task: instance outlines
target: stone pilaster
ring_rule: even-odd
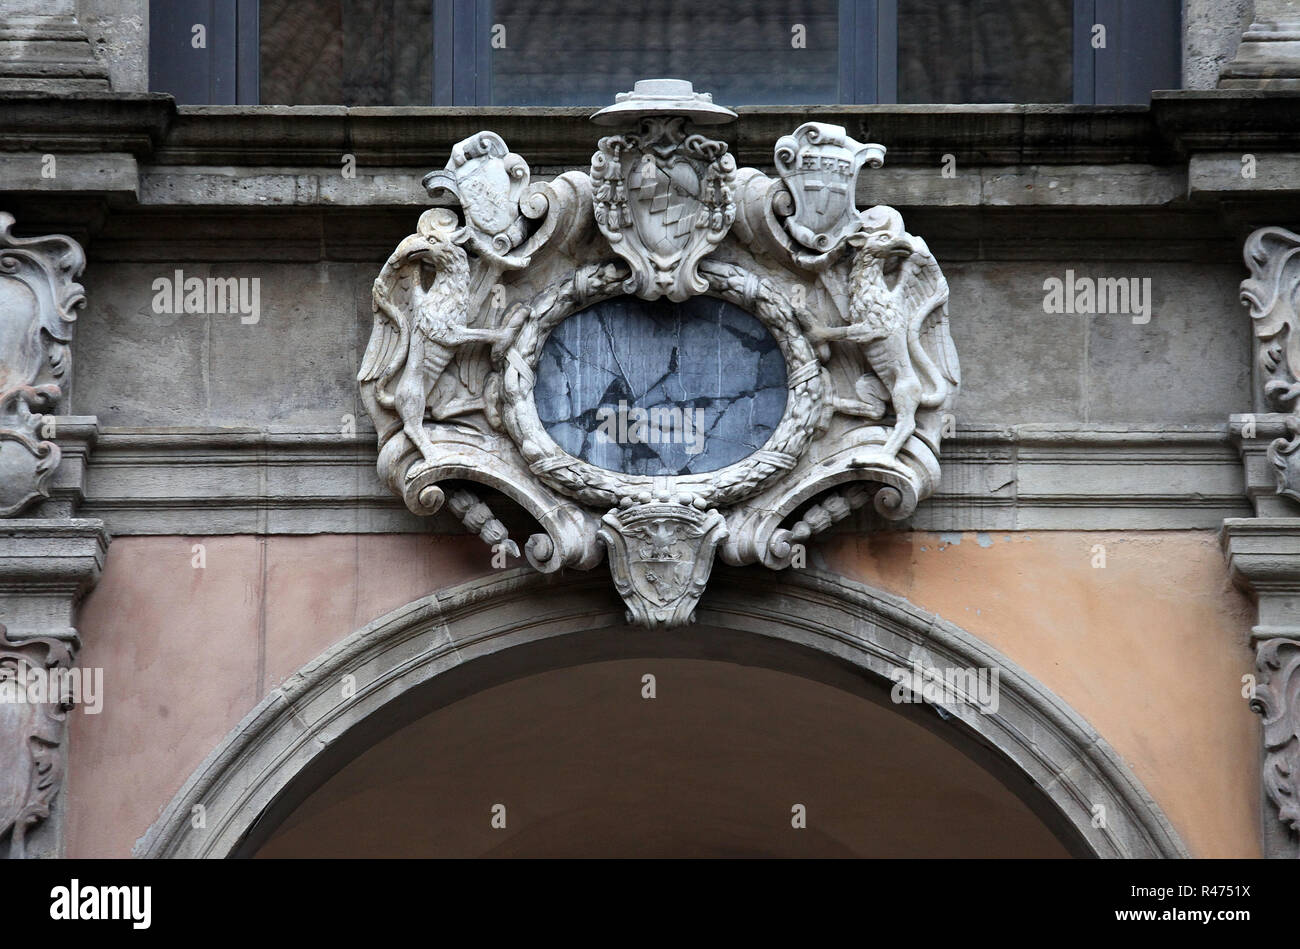
[[[1300,519],[1300,345],[1300,314],[1296,310],[1300,285],[1300,236],[1281,227],[1264,227],[1251,234],[1244,245],[1244,259],[1250,275],[1241,285],[1243,303],[1248,305],[1254,332],[1254,412],[1231,416],[1230,425],[1244,462],[1246,486],[1256,517],[1224,520],[1223,541],[1233,579],[1256,598],[1258,611],[1251,637],[1257,667],[1246,693],[1252,708],[1263,717],[1263,792],[1266,799],[1262,843],[1268,856],[1300,857]]]
[[[1223,534],[1225,550],[1234,579],[1253,593],[1258,602],[1258,623],[1252,628],[1251,639],[1256,655],[1255,677],[1246,690],[1252,709],[1263,717],[1262,779],[1266,805],[1262,830],[1262,843],[1266,856],[1300,858],[1300,516],[1225,519]]]
[[[1220,73],[1220,88],[1238,88],[1271,90],[1300,89],[1300,0],[1256,0],[1253,21],[1243,35],[1235,57]]]

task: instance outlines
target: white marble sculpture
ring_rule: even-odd
[[[547,182],[530,182],[528,165],[490,131],[458,144],[445,168],[424,181],[441,206],[427,212],[386,263],[374,285],[375,328],[359,375],[362,397],[379,431],[379,473],[416,514],[434,514],[445,501],[443,482],[479,482],[517,501],[542,527],[524,544],[524,557],[539,571],[595,568],[605,556],[632,623],[661,628],[691,622],[715,556],[732,565],[758,563],[777,570],[802,563],[803,543],[868,502],[886,519],[905,519],[939,482],[939,440],[959,386],[958,362],[948,330],[946,281],[924,241],[905,232],[900,214],[890,208],[855,209],[858,171],[883,163],[884,147],[854,142],[841,127],[808,122],[775,143],[776,178],[736,165],[726,143],[695,132],[695,126],[731,122],[736,116],[678,80],[649,80],[593,116],[596,123],[632,129],[600,140],[589,173],[567,172]],[[543,345],[559,322],[590,305],[622,295],[679,301],[701,293],[726,300],[756,316],[776,341],[785,360],[788,391],[784,415],[763,448],[717,471],[661,476],[637,475],[601,468],[561,449],[540,421],[533,396]],[[456,485],[449,506],[485,541],[518,555],[503,526],[474,494]]]

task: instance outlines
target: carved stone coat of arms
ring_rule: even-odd
[[[379,433],[378,473],[415,514],[432,515],[445,505],[484,541],[546,572],[597,567],[606,558],[631,624],[665,628],[692,622],[716,556],[731,565],[760,564],[776,570],[801,565],[806,541],[867,504],[888,520],[907,518],[938,483],[940,440],[959,386],[958,362],[948,329],[946,280],[924,240],[905,232],[900,214],[886,206],[856,209],[858,172],[884,162],[884,146],[856,142],[839,126],[808,122],[774,144],[775,177],[737,165],[727,143],[697,130],[737,118],[680,80],[648,80],[592,118],[623,130],[599,140],[589,172],[565,172],[548,181],[531,181],[528,165],[493,132],[481,132],[456,146],[447,165],[424,180],[441,205],[424,212],[414,233],[399,243],[373,284],[374,329],[359,372],[361,395]],[[534,396],[546,341],[564,319],[616,297],[683,302],[699,295],[726,301],[762,322],[785,362],[785,411],[762,447],[718,470],[647,476],[604,468],[561,448],[541,421]],[[474,483],[509,497],[539,525],[520,548]]]

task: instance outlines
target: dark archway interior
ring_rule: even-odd
[[[1016,792],[938,733],[929,710],[901,706],[799,674],[709,657],[667,656],[656,658],[606,658],[555,667],[468,692],[415,718],[354,754],[341,768],[261,825],[260,841],[244,850],[268,857],[393,856],[673,857],[677,856],[1060,857],[1076,852]],[[505,828],[493,828],[493,805],[505,805]],[[806,829],[791,826],[795,804],[806,810]],[[643,698],[646,675],[654,676],[655,698]]]

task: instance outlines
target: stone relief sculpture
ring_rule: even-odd
[[[66,711],[59,696],[48,696],[48,701],[19,700],[15,695],[5,695],[0,703],[0,840],[9,837],[8,857],[21,860],[27,856],[26,839],[31,828],[50,816],[51,804],[61,785],[64,759],[61,747],[65,733]],[[6,627],[0,623],[0,691],[27,691],[27,682],[33,672],[42,675],[54,669],[66,669],[72,664],[72,646],[60,640],[41,638],[14,641],[9,638]]]
[[[109,539],[101,522],[45,513],[36,518],[18,519],[43,498],[48,498],[61,457],[50,422],[68,393],[72,375],[70,346],[78,308],[85,303],[83,289],[76,281],[85,266],[82,248],[69,237],[56,235],[22,238],[13,235],[14,217],[0,211],[0,517],[9,519],[0,534],[0,603],[6,622],[0,625],[0,841],[6,840],[10,858],[44,857],[61,853],[62,824],[50,816],[64,773],[66,710],[59,695],[33,700],[27,683],[70,665],[80,639],[70,622],[75,602],[98,578]]]
[[[948,331],[946,281],[924,241],[905,232],[900,214],[886,206],[857,211],[854,194],[860,169],[883,163],[884,146],[854,142],[840,126],[807,122],[774,146],[775,177],[737,166],[727,144],[693,130],[737,118],[683,81],[650,79],[592,117],[596,123],[630,128],[599,140],[589,173],[568,172],[546,182],[531,182],[528,165],[491,131],[457,144],[446,167],[424,178],[436,202],[384,265],[374,285],[374,329],[357,379],[379,437],[378,472],[415,514],[433,515],[444,503],[486,541],[516,555],[519,547],[466,482],[483,484],[513,499],[542,526],[523,544],[523,556],[539,571],[594,568],[606,557],[631,623],[664,628],[691,622],[715,559],[780,569],[799,563],[802,543],[869,502],[886,519],[905,519],[938,485],[940,438],[959,386],[958,360]],[[719,470],[643,476],[601,468],[560,448],[540,421],[534,395],[543,347],[558,323],[580,310],[619,296],[679,302],[700,294],[720,298],[754,315],[772,336],[786,361],[785,413],[762,448]]]
[[[1300,235],[1280,227],[1264,227],[1253,232],[1245,242],[1243,256],[1250,275],[1241,285],[1241,300],[1248,308],[1256,339],[1257,398],[1265,409],[1278,413],[1287,436],[1272,439],[1265,454],[1274,473],[1276,494],[1300,502]],[[1260,602],[1261,623],[1254,631],[1258,680],[1251,697],[1251,708],[1263,717],[1263,785],[1279,819],[1293,835],[1300,833],[1300,641],[1289,624],[1263,621],[1265,599],[1285,599],[1285,615],[1293,610],[1284,578],[1290,569],[1289,556],[1275,552],[1259,575],[1250,579]],[[1260,520],[1285,537],[1290,517]],[[1271,419],[1255,419],[1251,420],[1276,431],[1277,414]]]
[[[1294,833],[1300,833],[1300,708],[1300,640],[1279,637],[1265,640],[1257,644],[1257,668],[1261,675],[1261,683],[1255,687],[1250,707],[1262,716],[1264,751],[1263,780],[1265,793],[1277,809],[1277,818]]]
[[[81,247],[69,238],[57,235],[26,239],[13,236],[14,217],[0,211],[0,517],[14,517],[40,499],[49,496],[51,479],[61,459],[58,446],[41,435],[43,415],[57,408],[71,376],[70,344],[77,308],[84,304],[83,288],[75,282],[85,266]]]
[[[1300,236],[1280,227],[1265,227],[1252,233],[1245,244],[1244,257],[1251,276],[1241,284],[1241,299],[1248,306],[1257,340],[1257,363],[1267,407],[1286,415],[1284,422],[1290,437],[1274,439],[1268,450],[1268,459],[1275,470],[1278,494],[1300,501],[1300,416],[1297,412],[1300,391]]]

